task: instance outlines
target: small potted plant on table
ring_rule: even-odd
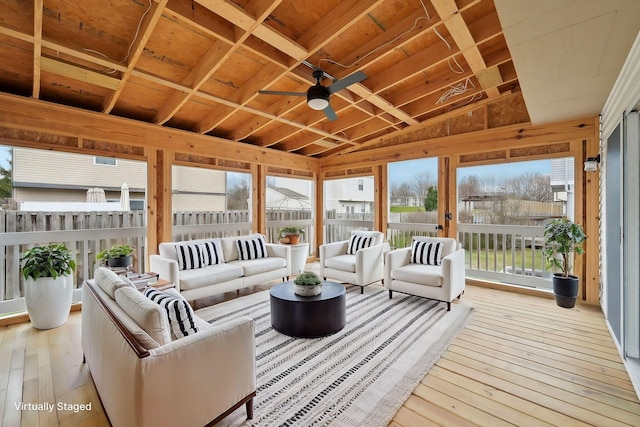
[[[126,269],[133,264],[133,255],[134,249],[128,245],[115,245],[109,249],[105,249],[99,252],[96,257],[99,260],[107,266],[111,268],[119,268]]]
[[[286,226],[288,227],[283,227],[280,231],[281,238],[279,243],[288,244],[298,244],[300,240],[300,236],[304,234],[304,228],[296,226]]]
[[[554,273],[552,281],[556,303],[558,306],[566,308],[574,308],[577,297],[579,286],[579,278],[571,273],[571,253],[581,254],[584,252],[582,245],[587,237],[581,225],[574,223],[570,220],[565,218],[558,218],[549,221],[545,226],[544,235],[546,239],[544,247],[544,254],[547,262],[560,271],[559,273]]]
[[[75,269],[76,264],[71,252],[63,243],[53,243],[46,246],[36,246],[26,251],[22,258],[22,275],[25,280],[25,303],[32,325],[38,329],[50,329],[60,326],[66,322],[68,318],[72,302],[74,280],[72,274]]]
[[[318,275],[313,272],[306,271],[295,278],[294,282],[294,294],[301,296],[314,296],[319,295],[322,291],[322,282]]]

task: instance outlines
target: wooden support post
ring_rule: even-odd
[[[585,216],[586,199],[584,181],[585,183],[585,173],[582,166],[586,158],[585,155],[586,140],[575,140],[571,142],[571,150],[573,155],[574,163],[575,190],[574,216],[573,221],[583,226],[586,231]],[[573,264],[573,273],[580,278],[580,285],[578,295],[578,299],[584,302],[586,299],[586,265],[585,254],[581,255],[574,255]]]
[[[374,168],[374,206],[375,210],[374,215],[374,229],[382,232],[386,236],[387,232],[388,216],[388,172],[387,163],[380,165],[376,165]]]
[[[438,231],[438,236],[445,237],[457,238],[456,234],[457,230],[456,224],[457,220],[457,193],[456,166],[454,157],[438,157],[438,217],[437,224],[443,228]],[[446,215],[451,215],[451,219],[446,219]]]
[[[251,164],[252,182],[251,214],[252,230],[262,234],[266,234],[266,173],[267,165]]]
[[[173,152],[149,148],[147,152],[147,203],[147,234],[148,240],[147,255],[156,254],[158,249],[158,244],[164,241],[172,241],[172,168]]]
[[[590,304],[600,304],[600,280],[599,255],[600,243],[599,238],[600,220],[599,216],[600,194],[600,171],[588,172],[584,172],[582,166],[587,157],[595,157],[599,151],[599,141],[596,139],[588,139],[583,143],[584,147],[584,160],[574,166],[576,171],[582,170],[582,174],[584,174],[583,189],[583,198],[584,202],[583,215],[583,221],[585,232],[587,236],[585,243],[585,252],[582,256],[584,263],[584,274],[583,278],[584,288],[584,302]]]
[[[316,223],[315,232],[315,253],[318,258],[319,256],[319,245],[324,244],[324,181],[322,173],[316,173],[315,210],[315,225]]]

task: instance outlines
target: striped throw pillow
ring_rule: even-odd
[[[201,268],[206,265],[203,261],[204,259],[205,243],[192,243],[190,244],[176,244],[175,246],[179,268],[179,270],[185,270]]]
[[[145,296],[162,307],[166,313],[172,330],[177,339],[183,337],[199,332],[194,320],[195,314],[187,301],[181,298],[176,298],[154,288],[148,288],[144,293]]]
[[[236,244],[240,260],[250,260],[264,258],[268,257],[266,249],[266,245],[264,237],[260,235],[250,238],[240,239],[236,240]]]
[[[350,238],[348,243],[347,254],[354,255],[360,249],[367,248],[371,246],[373,242],[373,237],[358,236],[354,234]]]
[[[204,242],[203,259],[203,266],[212,265],[222,264],[225,262],[223,254],[220,240],[216,239],[215,240]]]
[[[411,255],[411,263],[431,265],[441,265],[442,259],[443,243],[413,241]]]

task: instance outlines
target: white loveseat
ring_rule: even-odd
[[[412,247],[399,249],[386,253],[384,269],[384,285],[389,291],[389,295],[391,299],[394,291],[446,302],[450,311],[451,303],[455,298],[460,298],[465,288],[465,249],[459,249],[457,241],[451,238],[437,238],[413,236]],[[434,254],[424,252],[422,257],[414,258],[413,253],[416,243],[428,244],[441,244],[441,252],[437,258]],[[438,259],[439,263],[433,261]]]
[[[321,245],[319,249],[320,259],[320,274],[325,279],[330,278],[362,287],[360,293],[364,293],[364,287],[383,278],[383,254],[385,246],[383,242],[383,233],[376,231],[354,231],[349,240],[335,242]],[[366,241],[365,247],[357,248],[349,247],[355,244]]]
[[[286,281],[291,274],[291,248],[286,245],[264,243],[266,250],[266,257],[254,259],[241,259],[237,247],[237,241],[249,242],[257,238],[265,239],[260,233],[245,236],[203,239],[177,242],[165,242],[159,244],[159,255],[150,255],[150,267],[151,271],[158,273],[160,278],[174,283],[178,289],[187,300],[192,300],[248,287],[263,283],[280,278]],[[178,251],[186,245],[191,247],[204,244],[213,241],[222,253],[221,263],[201,266],[200,268],[182,269],[179,260]]]
[[[195,315],[194,320],[198,331],[181,338],[173,338],[164,308],[144,296],[134,287],[124,282],[110,270],[101,268],[96,271],[95,278],[83,284],[81,340],[84,356],[107,416],[114,427],[189,426],[200,427],[214,420],[219,420],[244,404],[247,411],[248,418],[252,418],[252,401],[256,391],[255,364],[254,321],[247,317],[223,323],[211,325]],[[180,294],[174,292],[175,297],[180,298]]]

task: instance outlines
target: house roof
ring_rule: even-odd
[[[296,0],[239,1],[183,0],[93,0],[85,4],[72,0],[0,1],[0,91],[236,141],[314,157],[326,157],[405,141],[398,137],[423,128],[444,115],[460,112],[462,119],[438,130],[450,134],[450,127],[474,128],[473,107],[508,100],[487,114],[502,115],[501,124],[581,117],[598,114],[638,30],[638,2],[632,0],[605,2],[598,0],[549,1],[477,0],[390,0],[305,2]],[[314,82],[312,66],[324,70],[323,86],[361,70],[368,78],[331,94],[330,103],[338,118],[330,121],[323,112],[309,109],[304,96],[260,95],[259,90],[305,92]]]

